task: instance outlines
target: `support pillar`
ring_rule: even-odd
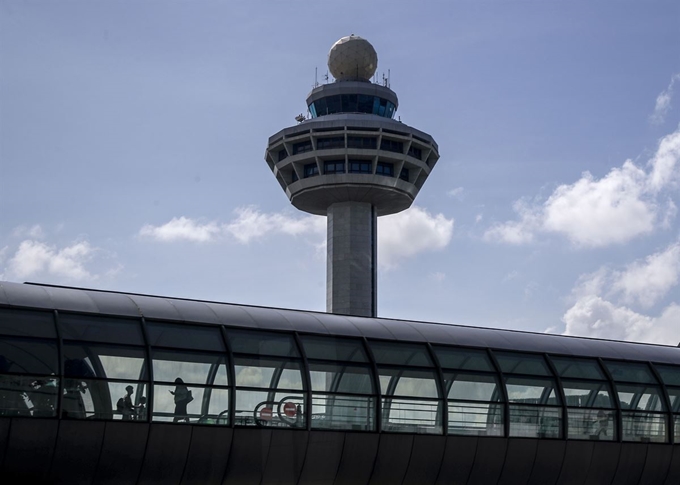
[[[331,313],[370,317],[375,317],[377,312],[377,213],[374,206],[369,203],[351,201],[332,204],[327,211],[327,312]]]

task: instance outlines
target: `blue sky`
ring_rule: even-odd
[[[473,1],[409,2],[67,1],[63,2],[3,0],[0,5],[0,278],[313,310],[325,310],[325,220],[295,211],[262,159],[268,136],[294,123],[314,82],[315,67],[322,80],[329,46],[351,32],[368,39],[378,51],[380,74],[389,70],[402,121],[435,136],[442,157],[410,211],[380,219],[378,313],[382,316],[675,344],[680,340],[680,227],[677,214],[680,162],[680,4],[676,1]]]

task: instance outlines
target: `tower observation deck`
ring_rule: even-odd
[[[332,313],[376,317],[377,217],[397,213],[409,208],[439,159],[438,145],[430,135],[394,119],[399,100],[387,83],[377,84],[370,81],[377,68],[377,53],[368,41],[358,36],[350,35],[339,40],[332,46],[328,55],[328,68],[336,81],[314,87],[306,98],[310,117],[269,137],[265,158],[277,180],[294,206],[308,213],[327,216],[327,311]]]

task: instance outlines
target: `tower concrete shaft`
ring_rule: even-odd
[[[351,201],[335,203],[327,208],[327,312],[341,314],[370,317],[377,317],[377,212],[375,207],[369,203]]]

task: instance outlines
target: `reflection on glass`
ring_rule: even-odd
[[[190,394],[181,396],[187,401],[184,405],[180,404],[179,408],[176,399],[179,385],[165,385],[155,384],[154,389],[153,420],[169,422],[187,422],[195,424],[202,424],[225,425],[229,424],[228,389],[193,386],[186,386]]]
[[[93,377],[134,380],[144,379],[145,350],[136,348],[116,347],[106,347],[94,345],[64,343],[63,352],[65,363],[65,374],[70,377]]]
[[[680,415],[675,415],[674,418],[674,436],[675,436],[674,440],[675,444],[680,443]]]
[[[621,406],[622,409],[648,411],[661,411],[665,410],[665,406],[660,394],[660,390],[652,386],[620,385],[616,385]]]
[[[616,418],[616,412],[612,410],[592,409],[580,409],[568,408],[568,438],[573,439],[604,440],[612,441],[616,439],[615,432],[616,428],[615,424]]]
[[[411,396],[429,398],[435,398],[439,397],[434,372],[422,370],[405,370],[386,368],[379,368],[379,374],[381,390],[381,394],[386,395]]]
[[[153,358],[154,381],[173,382],[179,377],[186,383],[201,384],[228,385],[228,378],[225,357],[221,354],[212,354],[206,353],[202,354],[185,352],[154,351]]]
[[[470,349],[460,349],[434,346],[434,350],[442,368],[446,368],[464,370],[473,370],[495,372],[493,367],[486,352],[482,350]]]
[[[327,337],[305,336],[301,336],[301,340],[308,359],[314,359],[353,362],[368,362],[363,346],[361,341],[349,339]]]
[[[630,411],[622,411],[622,437],[624,441],[651,442],[666,442],[666,415],[659,413],[640,412]]]
[[[655,384],[657,383],[648,365],[641,363],[634,363],[606,362],[606,365],[612,377],[615,381],[644,383]]]
[[[580,382],[567,380],[562,382],[564,392],[567,406],[572,407],[591,407],[612,408],[614,407],[609,390],[608,384],[604,382]]]
[[[371,431],[375,429],[375,398],[366,396],[330,395],[314,394],[312,401],[312,413],[311,422],[312,428],[323,429],[342,429]]]
[[[448,401],[448,434],[472,435],[502,436],[503,432],[503,406],[499,404]]]
[[[466,374],[447,374],[444,375],[446,385],[449,389],[448,396],[449,399],[482,401],[500,401],[500,396],[495,377],[488,375]]]
[[[506,379],[506,386],[509,402],[540,404],[560,404],[559,400],[556,393],[554,382],[550,379],[525,378],[515,377],[510,377]]]
[[[305,400],[302,394],[279,392],[260,391],[236,389],[235,424],[243,426],[297,427],[305,427]]]
[[[374,393],[370,371],[368,368],[338,365],[334,364],[324,364],[310,363],[310,374],[312,389],[313,391],[332,392],[343,392],[365,394],[372,394]]]
[[[244,358],[235,358],[235,371],[236,385],[246,387],[276,388],[283,389],[303,389],[301,371],[298,363],[287,361],[270,359]]]
[[[597,361],[593,360],[567,358],[561,357],[550,357],[558,373],[561,377],[582,379],[605,380],[605,377]]]
[[[418,344],[402,344],[371,341],[370,346],[374,355],[375,359],[378,364],[386,364],[406,366],[434,367],[425,346]]]
[[[56,411],[58,391],[58,379],[54,377],[42,377],[22,376],[0,375],[0,416],[19,416],[52,417],[56,416]]]
[[[58,363],[56,343],[44,341],[32,341],[16,338],[7,338],[0,341],[0,373],[50,374],[58,372]]]
[[[668,385],[680,386],[680,366],[668,366],[655,364],[655,366],[665,384]]]
[[[64,388],[62,397],[61,410],[63,418],[76,419],[109,419],[137,421],[146,421],[147,405],[146,383],[134,382],[115,382],[100,380],[68,378],[64,380]]]
[[[520,354],[505,352],[493,352],[503,373],[508,373],[542,375],[552,375],[547,365],[543,356],[527,354]]]
[[[561,437],[561,429],[562,409],[558,407],[518,405],[512,404],[509,406],[510,430],[510,436],[519,437],[550,438],[557,438]]]
[[[382,401],[382,427],[384,431],[391,432],[401,432],[423,434],[442,434],[441,417],[441,407],[437,401],[420,400],[401,398],[384,398]]]

